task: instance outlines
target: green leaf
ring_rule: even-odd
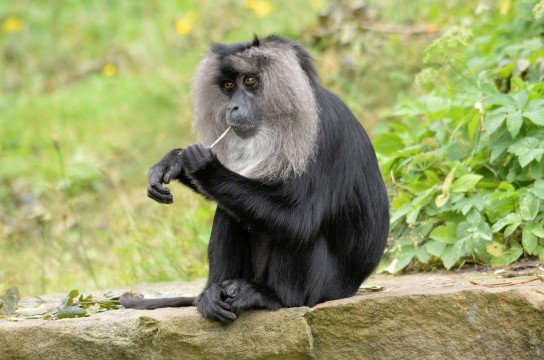
[[[453,250],[453,246],[450,245],[445,248],[443,252],[442,251],[441,259],[444,265],[448,270],[452,268],[459,260],[459,256],[456,255]]]
[[[17,308],[20,298],[19,290],[15,287],[9,287],[5,292],[5,293],[0,296],[0,300],[2,301],[1,314],[5,316],[11,315]]]
[[[529,166],[528,172],[528,176],[533,179],[543,179],[544,177],[544,166],[536,162],[531,162]]]
[[[450,110],[449,109],[451,105],[451,100],[446,97],[442,97],[426,96],[424,99],[426,107],[428,111],[428,112],[433,113]]]
[[[421,208],[419,207],[410,212],[406,215],[406,223],[411,225],[416,223]]]
[[[464,175],[458,179],[453,183],[451,188],[452,192],[466,192],[473,189],[476,185],[483,177],[484,176],[473,174],[466,174],[468,175]]]
[[[538,248],[538,238],[534,235],[532,231],[531,231],[526,228],[524,228],[522,234],[522,242],[523,248],[528,254],[532,255],[536,255],[536,251]]]
[[[507,128],[512,137],[515,138],[518,134],[520,130],[523,123],[522,114],[521,116],[521,111],[517,110],[513,112],[511,112],[507,115],[506,120]]]
[[[499,105],[512,108],[516,108],[516,102],[511,96],[502,94],[492,96],[483,100],[482,103],[485,105]]]
[[[486,116],[484,123],[484,129],[490,134],[492,134],[502,125],[506,118],[506,113],[501,112],[497,112],[495,113],[491,113]]]
[[[409,203],[400,207],[398,210],[394,211],[391,217],[390,222],[392,224],[413,210],[413,207],[411,203]]]
[[[535,182],[532,189],[531,187],[528,191],[539,199],[544,200],[544,180],[540,179],[536,181]]]
[[[534,160],[540,161],[544,152],[544,147],[541,141],[534,137],[526,137],[521,139],[512,145],[508,147],[508,152],[516,155],[521,166],[524,167]]]
[[[513,95],[513,97],[516,103],[517,108],[521,110],[522,109],[524,108],[527,103],[528,98],[528,94],[526,90],[522,90],[517,93]]]
[[[506,227],[503,233],[504,236],[507,237],[511,235],[512,235],[513,232],[518,228],[520,224],[518,223],[513,223],[515,224],[511,224]]]
[[[454,222],[448,222],[443,225],[436,228],[430,233],[429,237],[434,240],[440,242],[448,244],[454,244],[457,239],[457,235],[456,231],[458,224]]]
[[[432,255],[437,257],[441,257],[442,254],[447,245],[446,243],[439,242],[431,240],[425,244],[428,253]]]
[[[374,139],[373,144],[375,149],[378,153],[386,156],[390,156],[394,154],[399,150],[403,149],[404,145],[403,141],[399,136],[394,133],[384,133]]]
[[[544,109],[541,109],[543,110],[532,112],[523,112],[522,116],[528,119],[533,123],[540,126],[544,126]]]
[[[88,316],[88,315],[86,310],[78,306],[74,305],[69,305],[71,306],[62,306],[58,307],[58,311],[56,315],[56,319],[71,318],[83,317]]]
[[[471,209],[475,209],[480,212],[484,209],[484,203],[481,197],[477,194],[471,197],[463,197],[456,202],[452,208],[452,210],[459,212],[460,211],[463,215],[467,215]]]
[[[416,254],[416,251],[414,247],[410,245],[411,246],[402,246],[399,252],[388,267],[383,270],[393,274],[398,272],[408,266]]]
[[[513,141],[507,133],[505,137],[504,135],[497,141],[492,143],[490,147],[491,152],[490,157],[490,161],[493,162],[511,145],[513,144],[514,140]]]
[[[418,247],[416,251],[416,258],[422,263],[428,263],[430,256],[426,248],[422,246],[420,247]]]
[[[540,200],[532,195],[528,194],[521,198],[520,203],[520,213],[523,220],[528,221],[535,219],[538,214],[540,207]]]
[[[515,213],[511,213],[504,217],[505,218],[499,220],[493,225],[491,229],[493,233],[495,233],[499,231],[503,228],[508,225],[515,224],[520,225],[522,221],[522,217],[519,214]]]
[[[467,128],[467,132],[470,139],[473,139],[475,134],[477,133],[477,130],[480,130],[480,116],[479,114],[475,114],[472,118],[472,120],[468,123]]]
[[[452,250],[453,254],[459,258],[471,253],[471,249],[467,245],[465,240],[460,240],[453,245]]]
[[[544,111],[544,99],[540,98],[542,99],[535,99],[530,101],[525,109],[525,111],[529,111],[531,112],[535,111],[536,112],[540,111]]]
[[[382,291],[386,288],[385,287],[384,285],[363,285],[358,289],[369,292],[377,292]]]
[[[531,222],[524,227],[533,233],[533,234],[539,238],[544,239],[544,228],[542,224],[534,222]]]
[[[74,289],[70,291],[70,292],[65,298],[60,306],[61,307],[69,306],[73,304],[75,298],[79,295],[79,291],[75,289]]]
[[[394,209],[399,209],[403,206],[410,203],[412,199],[411,198],[406,192],[399,192],[391,202],[391,207]]]
[[[492,241],[492,232],[488,222],[483,221],[480,215],[477,211],[472,210],[467,217],[467,221],[459,224],[457,228],[457,236],[459,240],[455,243],[453,251],[459,256],[470,254],[481,256],[484,254],[487,243]]]
[[[521,245],[515,241],[513,241],[510,248],[503,250],[501,255],[491,258],[491,266],[496,266],[507,265],[512,263],[521,257],[523,253],[523,249]]]
[[[467,215],[466,219],[468,224],[476,226],[480,224],[482,219],[482,218],[479,212],[477,211],[472,211]]]

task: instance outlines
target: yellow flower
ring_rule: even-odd
[[[324,2],[323,0],[310,0],[310,7],[314,10],[319,10],[323,8]]]
[[[246,0],[245,5],[246,8],[251,10],[254,12],[257,17],[263,18],[268,16],[272,12],[273,8],[272,4],[268,1],[264,0]]]
[[[117,67],[115,64],[107,63],[102,68],[102,72],[104,76],[109,77],[113,77],[117,72]]]
[[[499,3],[499,12],[502,16],[506,16],[509,12],[512,6],[512,0],[500,0]]]
[[[178,34],[182,36],[186,36],[190,34],[192,31],[194,23],[196,20],[196,14],[193,12],[188,12],[187,14],[177,20],[175,24],[175,30]]]
[[[23,25],[21,20],[17,18],[13,17],[8,17],[3,23],[2,27],[4,32],[17,32],[21,30]]]

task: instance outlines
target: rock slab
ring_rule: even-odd
[[[202,319],[194,308],[166,309],[147,311],[125,309],[95,314],[87,318],[51,321],[41,320],[25,320],[18,323],[0,319],[0,359],[215,359],[464,359],[544,359],[544,284],[540,280],[527,282],[530,278],[514,278],[503,281],[507,286],[487,287],[481,284],[498,282],[488,275],[474,274],[418,274],[395,277],[374,276],[367,283],[386,286],[382,292],[363,292],[351,298],[324,303],[312,308],[294,308],[275,311],[250,311],[243,314],[230,326]]]

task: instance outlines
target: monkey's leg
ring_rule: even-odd
[[[276,310],[282,307],[282,303],[274,292],[269,288],[252,283],[242,279],[224,280],[221,285],[225,299],[224,302],[231,305],[230,311],[237,314],[241,311],[247,309],[265,309]]]
[[[207,284],[203,292],[197,299],[195,303],[199,312],[206,318],[217,320],[227,323],[232,322],[236,317],[235,313],[230,310],[231,306],[224,301],[223,289],[219,285],[225,280],[235,278],[249,278],[251,275],[251,267],[249,262],[250,256],[248,252],[248,236],[247,231],[243,229],[241,225],[223,210],[218,207],[213,221],[212,232],[208,248],[209,270],[209,275]]]

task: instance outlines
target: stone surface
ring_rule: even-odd
[[[544,359],[544,283],[532,276],[498,279],[492,274],[465,273],[461,274],[419,274],[394,277],[374,276],[366,284],[384,285],[386,290],[379,292],[362,292],[352,298],[328,302],[312,308],[283,309],[277,312],[252,311],[242,314],[237,321],[227,326],[203,319],[194,308],[149,310],[118,310],[95,314],[88,318],[59,320],[55,321],[29,320],[13,322],[0,318],[0,359],[294,359]],[[203,282],[154,285],[146,287],[163,294],[179,293],[180,288],[184,294],[197,294]],[[485,287],[490,283],[504,283],[503,287]],[[49,304],[59,303],[61,297],[51,297]]]

